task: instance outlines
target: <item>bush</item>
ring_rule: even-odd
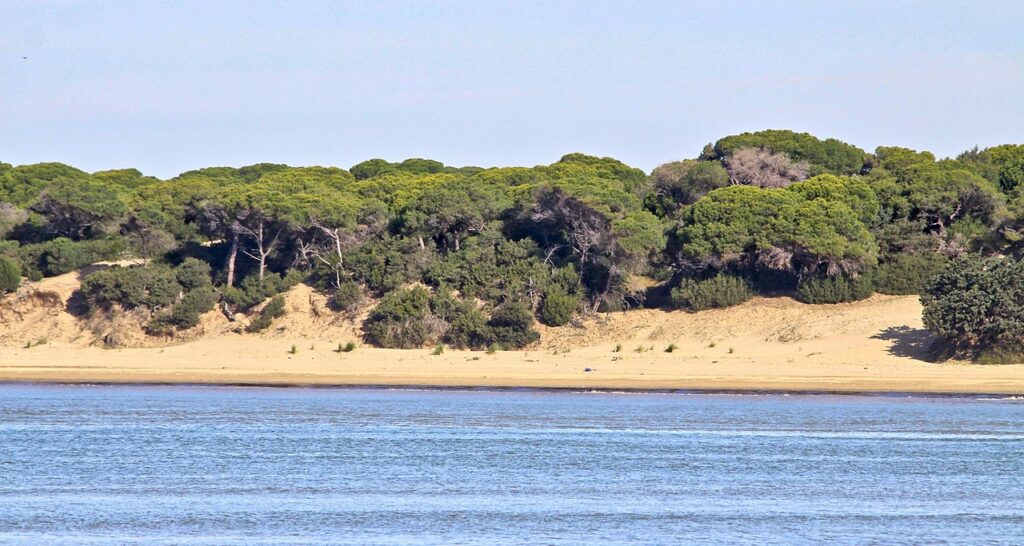
[[[488,319],[482,311],[472,302],[461,302],[461,305],[448,318],[449,327],[444,339],[451,345],[458,348],[483,349],[492,343],[490,328],[487,323]]]
[[[561,290],[556,289],[548,293],[545,297],[539,311],[539,318],[541,322],[549,326],[562,326],[569,323],[573,317],[579,304],[579,300],[574,296],[568,294]]]
[[[829,278],[815,278],[809,279],[799,284],[794,297],[799,301],[812,304],[829,304],[861,300],[870,296],[875,291],[871,274],[862,274],[855,278],[840,276]]]
[[[211,271],[209,264],[195,258],[187,258],[174,269],[176,279],[185,291],[190,291],[202,288],[212,288]]]
[[[422,286],[408,289],[400,289],[386,294],[370,314],[364,324],[364,328],[368,341],[382,347],[391,348],[418,348],[436,340],[430,327],[431,323],[430,295]]]
[[[729,275],[721,274],[705,280],[685,279],[671,291],[670,300],[674,306],[696,311],[714,308],[722,308],[737,305],[748,300],[753,296],[753,292],[744,279]]]
[[[244,311],[256,306],[268,298],[284,292],[301,282],[301,274],[293,270],[288,272],[284,276],[271,272],[266,274],[261,282],[258,277],[254,275],[246,276],[237,287],[222,287],[221,292],[225,302]]]
[[[266,306],[260,311],[256,318],[252,320],[246,329],[249,332],[257,332],[265,330],[272,324],[273,320],[282,316],[285,314],[285,301],[283,296],[277,295],[270,299]]]
[[[20,284],[21,278],[21,269],[18,263],[14,260],[5,256],[0,256],[0,292],[11,292],[17,289]]]
[[[329,301],[330,308],[340,312],[353,312],[359,307],[363,300],[363,294],[361,286],[357,283],[353,281],[345,281],[337,288]]]
[[[929,283],[921,297],[924,323],[927,328],[942,338],[950,352],[994,362],[1011,360],[1024,353],[1024,273],[1024,262],[1010,259],[996,258],[983,259],[969,256],[951,262]]]
[[[36,270],[44,276],[54,276],[66,273],[101,261],[117,259],[124,253],[126,247],[123,239],[110,239],[79,241],[75,241],[65,238],[57,238],[41,244],[26,245],[19,248],[19,257],[25,270],[29,271]]]
[[[921,253],[917,254],[900,254],[895,256],[893,260],[879,265],[874,271],[875,290],[880,293],[891,295],[917,295],[922,294],[929,281],[945,267],[948,261],[943,255],[936,253]]]
[[[124,267],[115,266],[92,273],[83,281],[79,291],[88,312],[93,312],[97,310],[110,311],[115,304],[127,309],[144,306],[152,310],[156,310],[173,305],[182,289],[171,269],[161,265]]]
[[[186,329],[196,326],[199,322],[200,315],[209,311],[214,307],[217,301],[217,295],[213,290],[208,287],[206,288],[201,288],[187,292],[179,303],[174,306],[171,315],[171,324],[180,329]]]
[[[496,309],[487,323],[490,330],[492,341],[507,349],[524,347],[541,339],[539,333],[533,329],[534,318],[529,308],[524,304],[517,302],[509,302]]]

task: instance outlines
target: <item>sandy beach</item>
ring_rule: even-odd
[[[594,389],[673,389],[1024,394],[1024,365],[983,366],[959,362],[927,362],[931,335],[922,328],[918,298],[877,295],[862,302],[833,305],[805,305],[788,298],[758,298],[734,308],[693,313],[644,310],[596,315],[577,325],[555,329],[540,327],[542,340],[529,350],[491,353],[448,350],[434,356],[431,350],[389,350],[360,346],[351,352],[337,352],[340,343],[359,342],[358,317],[343,319],[323,310],[324,301],[307,287],[299,285],[288,294],[288,314],[264,335],[242,334],[222,316],[212,312],[190,339],[162,341],[129,336],[130,327],[118,331],[135,348],[105,349],[95,339],[104,333],[94,324],[82,324],[64,311],[63,302],[77,284],[71,275],[48,280],[6,300],[0,311],[0,381],[132,383],[191,383],[251,385],[381,385],[449,387],[513,387]],[[43,344],[26,348],[27,341],[46,339]]]

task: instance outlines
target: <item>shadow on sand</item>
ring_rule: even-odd
[[[913,328],[904,325],[887,328],[872,336],[872,339],[878,339],[892,342],[888,350],[890,354],[897,356],[911,358],[927,362],[937,362],[934,347],[935,337],[928,330],[920,328]]]

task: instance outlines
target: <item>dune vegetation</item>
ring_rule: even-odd
[[[875,294],[924,295],[924,322],[956,354],[1019,354],[1024,341],[1024,290],[1015,289],[1024,225],[1024,144],[970,150],[951,160],[900,147],[879,147],[872,153],[843,142],[790,131],[772,130],[725,137],[709,145],[694,158],[666,163],[648,173],[612,159],[572,153],[547,166],[490,168],[449,166],[428,159],[368,160],[346,169],[265,164],[197,169],[163,181],[130,168],[90,173],[58,163],[0,167],[0,291],[15,292],[21,283],[64,274],[99,262],[136,259],[136,264],[84,271],[82,283],[68,303],[80,321],[94,321],[129,311],[144,318],[146,335],[172,337],[197,326],[201,316],[214,310],[235,321],[243,316],[251,333],[268,328],[286,312],[282,294],[302,282],[327,299],[330,312],[352,317],[369,302],[376,304],[361,317],[365,343],[388,348],[452,347],[494,351],[531,346],[539,339],[537,319],[548,328],[577,324],[593,313],[651,307],[699,310],[737,305],[757,295],[789,295],[804,303],[839,303],[863,299]]]

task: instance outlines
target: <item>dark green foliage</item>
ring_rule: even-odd
[[[116,305],[124,309],[131,309],[137,307],[146,307],[152,310],[158,310],[174,304],[182,290],[171,268],[159,265],[125,267],[115,266],[92,273],[84,279],[79,292],[89,312],[100,310],[109,312]]]
[[[200,315],[209,311],[217,304],[217,295],[211,288],[199,288],[190,291],[185,294],[179,303],[174,306],[171,315],[171,321],[173,325],[180,329],[185,329],[193,327],[198,324]]]
[[[866,273],[853,278],[845,276],[807,279],[798,284],[795,295],[796,299],[804,303],[817,304],[831,304],[861,300],[871,296],[874,291],[872,274]]]
[[[889,261],[879,264],[875,269],[873,274],[875,289],[878,293],[893,295],[917,295],[922,294],[929,281],[945,267],[948,261],[943,255],[935,253],[917,253],[913,254],[897,254]]]
[[[147,326],[147,332],[156,335],[169,335],[176,329],[188,329],[198,324],[200,315],[212,309],[218,300],[209,276],[209,267],[204,263],[190,258],[174,269],[162,264],[126,267],[114,266],[95,272],[86,277],[76,295],[76,299],[85,313],[109,312],[117,308],[126,309],[145,307],[155,314]]]
[[[988,355],[994,360],[1000,355],[1021,355],[1024,348],[1024,261],[1002,258],[983,258],[968,256],[952,262],[930,282],[921,298],[924,307],[923,316],[925,326],[939,336],[953,353],[973,357]]]
[[[188,258],[174,268],[175,278],[185,291],[190,291],[202,288],[209,288],[212,286],[211,277],[211,271],[210,267],[207,263],[194,258]]]
[[[434,326],[435,322],[432,318],[429,292],[420,286],[407,289],[400,289],[387,293],[369,315],[363,327],[368,341],[381,347],[394,348],[418,348],[436,340],[438,333]]]
[[[445,335],[445,340],[451,345],[458,348],[481,349],[485,348],[493,342],[487,317],[473,302],[463,302],[448,319],[449,327]]]
[[[777,153],[784,153],[795,161],[806,161],[812,165],[812,175],[827,172],[837,174],[856,174],[864,170],[869,160],[869,154],[855,146],[833,139],[821,140],[809,134],[785,130],[767,130],[751,133],[745,133],[723,138],[716,142],[709,156],[702,156],[702,159],[723,159],[736,150],[746,148],[762,148]]]
[[[669,216],[683,206],[691,204],[711,191],[729,185],[729,175],[719,162],[707,161],[686,160],[659,165],[651,174],[651,188],[645,199],[645,205],[650,211],[659,216]]]
[[[753,292],[746,281],[738,277],[725,274],[721,274],[704,280],[685,278],[671,291],[670,300],[674,306],[694,311],[734,306],[747,301],[753,296]]]
[[[341,312],[353,312],[359,307],[363,300],[363,293],[362,288],[358,283],[351,281],[344,281],[335,290],[330,299],[330,307],[335,310]]]
[[[495,309],[487,323],[490,329],[492,341],[505,349],[523,348],[541,339],[539,333],[533,329],[534,319],[530,310],[525,304],[518,302],[509,302]]]
[[[301,276],[289,271],[285,276],[275,273],[268,273],[261,282],[256,275],[247,276],[238,287],[222,287],[222,295],[224,302],[243,311],[247,310],[263,302],[267,298],[284,292],[300,282]]]
[[[0,255],[0,293],[7,292],[11,292],[17,289],[20,284],[21,278],[21,269],[18,262],[6,256]]]
[[[245,330],[251,333],[262,331],[270,327],[274,319],[284,316],[285,312],[285,298],[279,294],[270,299],[268,303],[262,308],[258,314],[249,324]]]
[[[541,322],[549,326],[562,326],[569,323],[572,319],[579,305],[579,300],[577,297],[567,294],[564,290],[556,289],[546,294],[540,307],[538,316]]]
[[[100,261],[119,259],[126,248],[122,239],[107,239],[84,241],[75,241],[65,238],[58,238],[44,243],[26,245],[19,248],[19,258],[25,270],[29,272],[37,271],[46,277],[60,275]]]

